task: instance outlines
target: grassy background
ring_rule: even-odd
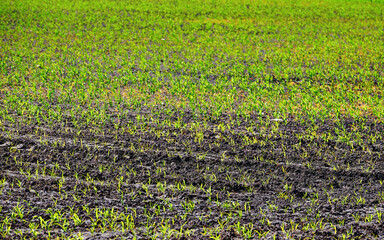
[[[232,113],[246,116],[252,113],[267,113],[274,117],[286,119],[289,115],[314,122],[327,119],[336,120],[345,117],[360,119],[369,116],[381,122],[384,116],[383,98],[384,6],[380,1],[256,1],[80,1],[40,1],[1,1],[0,6],[0,33],[2,37],[0,52],[0,84],[3,119],[7,118],[9,112],[36,117],[44,113],[53,122],[61,121],[60,115],[76,115],[76,119],[107,119],[110,112],[121,112],[125,109],[156,109],[160,106],[165,111],[189,111],[195,115],[219,118],[224,114]],[[77,109],[80,114],[70,114]]]

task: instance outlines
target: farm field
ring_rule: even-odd
[[[384,24],[384,1],[329,0],[319,1],[206,0],[88,1],[4,0],[0,4],[0,239],[384,239]]]

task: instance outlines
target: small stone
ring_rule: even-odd
[[[12,145],[12,142],[6,141],[8,142],[4,142],[6,143],[0,145],[0,147],[6,147]]]
[[[22,144],[18,144],[18,145],[13,148],[20,149],[21,149],[25,146]]]

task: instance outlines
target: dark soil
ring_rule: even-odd
[[[384,239],[384,228],[379,213],[384,211],[384,197],[383,138],[374,142],[369,139],[370,134],[383,132],[383,125],[365,121],[366,130],[359,132],[364,136],[361,144],[355,144],[353,148],[345,142],[315,137],[327,133],[336,136],[334,122],[319,122],[315,136],[308,132],[308,127],[293,119],[279,125],[279,132],[272,133],[271,128],[262,133],[247,131],[245,119],[235,127],[218,135],[217,124],[230,122],[229,116],[217,121],[211,120],[202,140],[195,142],[195,133],[190,129],[162,128],[148,123],[145,130],[130,134],[126,132],[115,137],[113,126],[104,126],[104,134],[84,128],[80,134],[68,125],[59,127],[39,126],[4,125],[0,138],[0,180],[2,180],[0,199],[1,210],[2,238],[11,239],[22,237],[50,238],[76,236],[80,233],[84,239],[138,238],[143,239],[209,239],[211,235],[223,239],[245,239],[245,228],[250,229],[250,238],[277,239],[340,239],[344,237],[356,239]],[[120,214],[132,216],[134,227],[123,231],[122,225],[123,219]],[[351,133],[353,122],[346,119],[343,126]],[[245,145],[243,141],[245,136],[256,139],[255,143]],[[54,222],[53,212],[62,213],[62,219]],[[182,122],[190,124],[194,122],[193,118],[184,116]],[[169,131],[169,135],[163,134],[157,135],[148,129],[158,129],[161,133]],[[168,225],[171,230],[168,235],[162,233],[162,227]],[[52,223],[49,228],[43,228],[41,222],[47,221]],[[17,215],[16,207],[23,207],[23,216]],[[115,218],[104,210],[110,210],[121,216]],[[94,221],[100,215],[109,222]],[[83,221],[76,223],[74,216],[78,216]],[[37,227],[37,233],[32,232],[34,222]],[[11,230],[6,234],[4,229],[9,225]],[[4,224],[7,216],[11,224]],[[195,205],[188,209],[188,204]],[[103,210],[103,214],[96,209]]]

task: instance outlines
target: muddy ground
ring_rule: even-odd
[[[284,123],[277,119],[279,130],[274,133],[268,128],[262,133],[256,129],[251,133],[246,127],[248,123],[244,121],[218,133],[217,124],[230,121],[228,116],[218,120],[207,121],[208,125],[200,141],[196,139],[196,133],[190,129],[162,128],[151,122],[133,134],[127,132],[116,135],[113,126],[103,126],[103,133],[86,127],[80,132],[69,125],[40,126],[3,123],[0,138],[0,206],[1,239],[34,238],[132,239],[259,239],[384,239],[384,230],[381,215],[384,210],[384,196],[383,139],[371,141],[369,136],[375,133],[383,133],[383,124],[368,120],[363,123],[366,128],[358,130],[364,137],[361,144],[356,143],[353,147],[345,142],[316,137],[326,133],[336,137],[334,122],[320,122],[315,134],[309,133],[306,125],[291,118]],[[348,132],[353,132],[353,121],[347,119],[342,123]],[[183,117],[182,122],[189,125],[196,121],[190,117]],[[244,144],[245,137],[256,139],[256,143]],[[271,121],[271,130],[275,123]]]

